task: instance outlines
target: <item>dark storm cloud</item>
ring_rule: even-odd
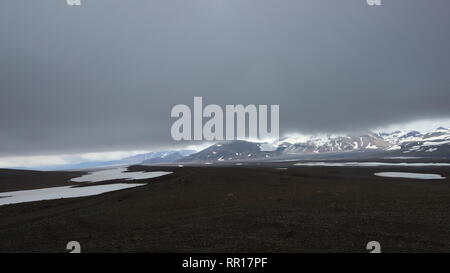
[[[448,34],[450,2],[446,0],[383,0],[384,6],[375,8],[367,6],[364,0],[282,0],[82,0],[82,7],[67,7],[64,0],[1,0],[0,9],[0,155],[42,154],[143,148],[172,145],[170,110],[176,104],[192,104],[194,95],[203,96],[205,104],[280,104],[280,118],[281,132],[330,132],[365,129],[420,118],[450,116],[450,82],[450,38]]]

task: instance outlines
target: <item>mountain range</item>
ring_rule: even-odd
[[[179,159],[178,162],[199,162],[257,160],[265,160],[268,158],[289,158],[305,156],[310,158],[314,156],[321,159],[351,158],[356,157],[360,158],[365,156],[369,157],[393,157],[402,158],[413,157],[450,158],[450,130],[444,127],[440,127],[433,131],[426,133],[421,133],[417,131],[397,131],[389,133],[381,133],[369,132],[358,135],[316,135],[304,136],[304,135],[285,137],[273,143],[259,143],[244,141],[234,141],[217,143],[201,151]]]
[[[388,158],[397,158],[401,159],[414,158],[450,159],[450,130],[442,126],[430,132],[422,133],[418,131],[396,131],[388,133],[382,132],[368,132],[363,134],[343,135],[292,135],[271,143],[251,142],[242,140],[218,142],[200,151],[188,150],[187,149],[159,151],[135,155],[118,160],[86,162],[75,164],[59,166],[49,166],[40,170],[52,170],[97,168],[143,164],[166,164],[205,163],[239,161],[290,160],[294,159],[305,160],[318,159],[322,160],[341,159]]]

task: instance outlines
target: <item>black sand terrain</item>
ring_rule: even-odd
[[[400,171],[434,173],[450,178],[450,169],[446,167],[294,167],[290,163],[287,170],[277,170],[282,164],[267,164],[256,166],[157,167],[133,166],[131,170],[169,170],[175,173],[163,177],[137,181],[149,185],[104,194],[96,196],[0,206],[0,252],[66,252],[65,248],[68,241],[80,241],[83,252],[368,252],[365,248],[368,241],[380,241],[383,252],[450,252],[450,180],[420,180],[376,177],[372,173],[382,171]],[[0,170],[0,192],[33,188],[66,185],[70,177],[76,177],[80,173],[62,172],[33,172]]]

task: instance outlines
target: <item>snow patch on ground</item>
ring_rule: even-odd
[[[116,184],[79,187],[68,186],[47,188],[32,190],[17,191],[11,192],[6,192],[0,193],[0,205],[4,205],[37,201],[58,199],[65,198],[70,198],[90,196],[97,195],[108,192],[114,191],[146,185],[147,184],[136,184],[116,183]]]
[[[421,158],[423,157],[419,157],[409,156],[411,157],[405,156],[397,156],[393,157],[384,157],[387,159],[414,159]]]
[[[301,163],[296,163],[293,165],[298,166],[329,166],[334,167],[332,166],[346,167],[350,166],[351,167],[367,167],[388,166],[412,166],[416,167],[421,166],[419,167],[426,166],[450,166],[450,163],[405,163],[407,162],[397,163],[375,162],[299,162]]]
[[[438,174],[417,173],[399,172],[379,172],[374,174],[374,175],[384,177],[397,178],[401,178],[420,179],[444,179],[446,178]]]
[[[157,171],[151,172],[126,172],[128,168],[116,168],[114,169],[110,169],[106,170],[96,171],[81,176],[76,178],[73,178],[69,181],[76,182],[97,182],[111,180],[118,180],[116,179],[125,180],[136,180],[153,178],[173,173],[171,172]]]

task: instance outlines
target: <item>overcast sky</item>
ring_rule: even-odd
[[[63,0],[0,0],[0,157],[80,153],[103,151],[155,149],[174,145],[170,135],[170,109],[177,104],[193,105],[193,96],[203,96],[204,104],[280,104],[280,133],[302,133],[359,131],[423,119],[450,118],[450,15],[450,0],[383,0],[383,7],[369,7],[364,0],[105,0],[82,0],[81,7],[68,7]]]

